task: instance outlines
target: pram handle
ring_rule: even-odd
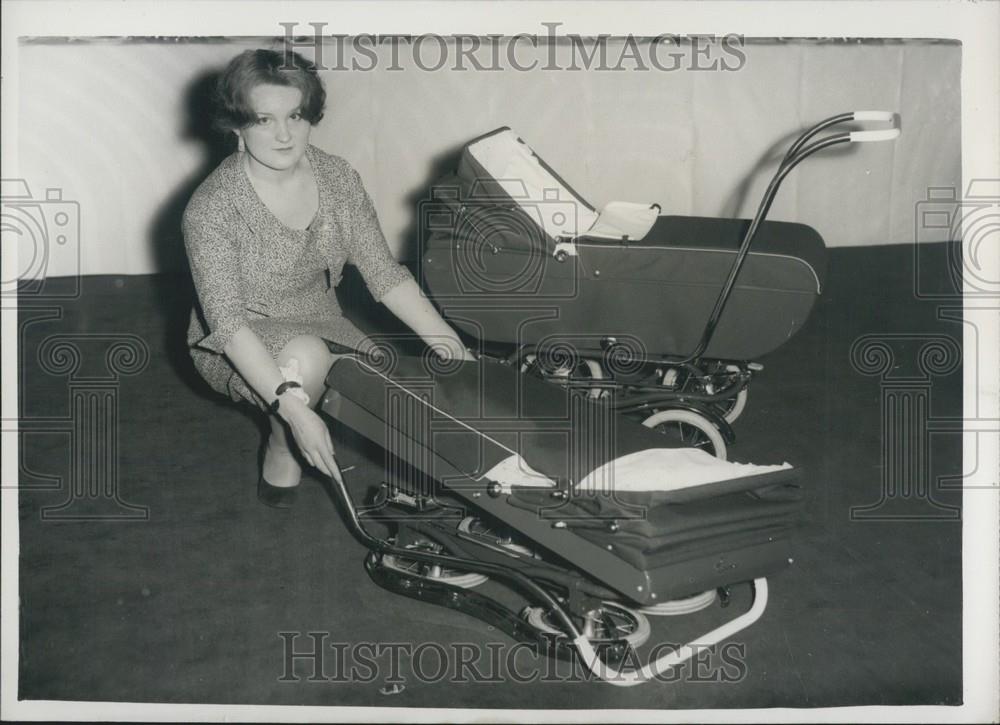
[[[849,132],[849,142],[876,142],[896,139],[900,134],[900,129],[897,127],[888,129]]]
[[[890,128],[885,129],[865,130],[853,131],[849,133],[849,142],[875,142],[893,140],[900,135],[901,129],[896,121],[898,117],[895,113],[887,111],[855,111],[852,118],[856,121],[862,121],[883,122],[891,124]]]
[[[858,121],[868,121],[889,122],[893,122],[896,116],[895,112],[887,111],[878,111],[871,110],[867,111],[853,111],[853,120]]]
[[[818,123],[799,136],[786,153],[764,194],[757,211],[745,234],[734,262],[708,320],[698,345],[691,354],[675,363],[684,364],[697,360],[704,354],[710,343],[760,224],[765,218],[783,180],[791,170],[807,157],[824,148],[843,143],[893,140],[900,135],[900,128],[897,122],[898,114],[887,111],[850,111],[833,116]],[[814,137],[826,129],[851,121],[889,122],[893,124],[893,128],[862,131],[838,132],[808,143]]]

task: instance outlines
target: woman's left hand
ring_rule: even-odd
[[[464,346],[455,330],[445,321],[411,278],[399,284],[383,296],[382,303],[413,331],[422,338],[435,354],[444,360],[454,360],[473,361],[477,359],[473,353]]]
[[[455,338],[444,340],[434,340],[433,349],[437,356],[443,360],[475,360],[476,356],[472,354],[471,350],[463,345],[461,340],[456,337]]]
[[[441,341],[433,346],[434,352],[443,360],[451,360],[474,361],[477,359],[473,353],[461,343],[457,338],[453,340]]]

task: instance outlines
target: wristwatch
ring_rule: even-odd
[[[268,412],[275,415],[278,411],[280,404],[280,396],[290,389],[297,388],[301,389],[302,385],[295,381],[284,381],[275,388],[275,398],[268,407]]]

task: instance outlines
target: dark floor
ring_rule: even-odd
[[[932,419],[961,415],[961,368],[930,378],[929,388],[914,378],[921,344],[930,334],[961,340],[961,324],[937,318],[939,303],[914,299],[912,248],[902,246],[832,251],[828,287],[802,334],[764,360],[729,457],[763,463],[787,461],[806,469],[806,524],[796,536],[795,565],[771,579],[771,603],[762,620],[736,637],[735,649],[714,653],[699,673],[686,668],[678,681],[627,689],[591,682],[518,681],[545,667],[468,615],[391,594],[375,585],[362,568],[364,548],[351,537],[317,479],[306,479],[300,506],[288,513],[265,508],[254,500],[260,425],[249,413],[214,396],[195,378],[182,345],[191,289],[183,277],[85,277],[80,299],[57,305],[22,306],[21,361],[22,448],[20,697],[27,699],[488,708],[698,708],[960,703],[962,688],[961,523],[945,505],[961,503],[954,489],[897,493],[863,520],[851,520],[850,509],[879,502],[890,466],[909,482],[962,473],[959,435],[933,435],[925,450],[929,466],[904,468],[920,440],[920,421],[903,457],[882,456],[882,396],[892,382],[897,399],[929,395]],[[309,662],[298,662],[295,681],[281,681],[286,658],[280,632],[301,632],[296,649],[311,648],[306,632],[327,632],[326,645],[440,643],[453,658],[456,643],[482,648],[476,668],[488,681],[449,682],[456,672],[472,677],[452,659],[442,680],[437,677],[439,650],[425,648],[417,669],[438,682],[421,682],[405,650],[397,673],[406,687],[395,696],[380,693],[391,679],[389,654],[367,653],[377,666],[356,671],[369,683],[344,681],[335,648],[325,649],[324,681],[309,681]],[[865,334],[891,334],[898,355],[885,380],[858,372],[851,362],[851,343]],[[349,436],[339,436],[339,453],[359,496],[382,476],[379,455]],[[116,444],[119,504],[74,498],[66,481],[72,470],[87,480],[107,480],[115,455],[95,461],[85,446],[111,451]],[[103,438],[80,438],[81,451],[70,451],[70,429],[88,406],[119,420]],[[920,285],[948,286],[943,246],[922,252]],[[658,618],[651,644],[684,636],[692,625]],[[80,367],[70,376],[69,348],[80,350]],[[148,362],[128,359],[127,350],[148,351]],[[108,380],[109,364],[123,374]],[[887,513],[910,519],[882,520]]]

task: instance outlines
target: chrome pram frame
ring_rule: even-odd
[[[753,218],[746,225],[732,263],[705,322],[698,344],[686,354],[649,356],[641,344],[632,344],[626,324],[619,335],[605,335],[599,341],[599,349],[570,349],[558,343],[549,349],[533,344],[491,344],[476,340],[483,354],[560,385],[580,390],[593,399],[604,399],[620,413],[637,417],[647,426],[669,433],[688,445],[704,449],[725,460],[728,446],[736,440],[732,425],[746,408],[750,383],[764,368],[760,363],[745,359],[722,359],[706,356],[754,243],[784,179],[799,163],[820,150],[846,143],[894,140],[900,133],[896,113],[881,111],[852,111],[831,116],[803,132],[787,150],[764,193]],[[551,253],[556,263],[564,263],[573,253],[574,245],[586,241],[586,234],[558,239]],[[822,131],[850,122],[890,124],[889,129],[842,131],[814,140]],[[642,243],[624,236],[620,241],[625,245]],[[558,180],[558,176],[538,158],[539,162]]]

